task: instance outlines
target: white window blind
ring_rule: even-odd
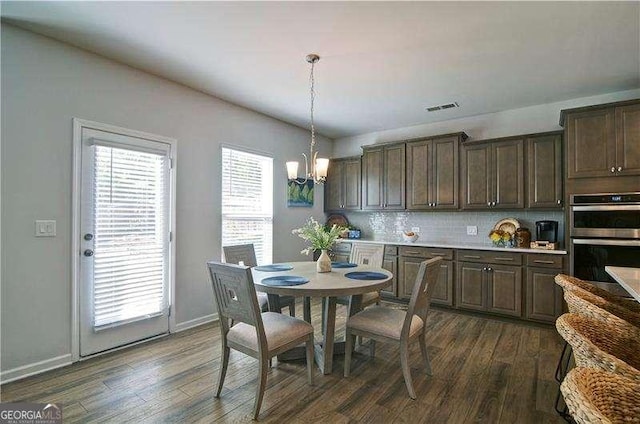
[[[272,260],[273,196],[273,159],[269,157],[242,151],[222,147],[222,245],[227,246],[231,245],[253,243],[258,264],[270,264]]]
[[[94,211],[94,285],[93,296],[94,328],[110,326],[162,313],[166,307],[165,290],[167,282],[168,234],[167,226],[168,214],[168,159],[164,153],[151,153],[100,145],[95,145],[93,176]]]

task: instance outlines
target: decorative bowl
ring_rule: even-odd
[[[402,235],[403,240],[406,242],[415,242],[418,238],[419,237],[417,233],[409,232],[407,233],[403,232]]]

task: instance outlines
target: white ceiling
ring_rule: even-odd
[[[178,2],[53,2],[2,2],[1,14],[5,21],[69,43],[305,128],[309,122],[308,65],[303,58],[313,51],[322,57],[316,68],[316,119],[319,132],[332,138],[372,132],[640,87],[640,2]],[[455,101],[461,104],[459,108],[427,114],[425,107]]]

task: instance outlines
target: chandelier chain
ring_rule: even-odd
[[[311,62],[310,83],[310,111],[311,133],[311,152],[313,152],[316,143],[315,140],[314,109],[315,93],[314,89],[315,83],[314,72],[315,62]]]

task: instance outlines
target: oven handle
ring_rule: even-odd
[[[581,206],[577,205],[572,207],[572,211],[640,211],[640,205],[599,205]]]
[[[640,246],[640,240],[634,240],[612,239],[575,239],[575,238],[571,240],[573,244],[590,245],[620,246]]]

